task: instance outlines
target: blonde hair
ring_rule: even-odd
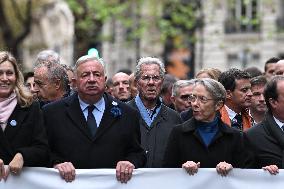
[[[10,62],[12,65],[15,71],[16,79],[15,88],[14,90],[16,94],[18,102],[19,103],[21,107],[27,107],[31,105],[33,101],[33,97],[32,95],[27,89],[24,85],[24,79],[22,74],[19,68],[16,60],[14,56],[8,52],[4,51],[0,51],[0,64],[4,63],[5,62]]]
[[[196,78],[198,78],[198,76],[204,73],[208,75],[210,78],[218,81],[219,77],[221,73],[222,72],[218,69],[216,68],[208,68],[200,70],[196,75]]]

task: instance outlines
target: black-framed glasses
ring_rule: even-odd
[[[192,103],[196,101],[197,100],[198,100],[202,103],[204,104],[211,100],[215,100],[214,99],[208,98],[204,96],[200,96],[194,95],[193,94],[189,96],[189,101]]]
[[[147,75],[142,75],[140,79],[146,82],[149,82],[151,79],[155,82],[159,82],[161,80],[161,76],[159,75],[151,75],[153,76]]]
[[[184,94],[186,95],[182,95],[181,94],[180,99],[184,101],[189,101],[189,99],[191,95],[189,94]]]

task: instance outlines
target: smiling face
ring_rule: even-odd
[[[105,90],[106,80],[103,67],[102,64],[94,60],[89,60],[89,61],[82,63],[78,66],[74,77],[73,80],[74,85],[77,87],[78,94],[81,99],[87,103],[92,104],[97,102],[102,96]]]
[[[157,100],[159,96],[161,91],[161,87],[163,80],[160,75],[160,69],[158,65],[156,64],[145,64],[141,66],[141,73],[140,77],[137,82],[137,86],[139,93],[139,95],[143,102],[144,101],[153,101]]]
[[[0,64],[0,98],[6,98],[10,96],[10,95],[13,91],[15,87],[16,83],[16,75],[15,70],[11,62],[7,61],[6,61]]]

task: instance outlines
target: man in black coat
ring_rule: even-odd
[[[47,130],[51,153],[51,162],[54,167],[59,170],[61,175],[67,182],[75,179],[75,168],[116,168],[117,175],[117,179],[122,182],[127,182],[131,177],[134,168],[142,167],[145,162],[145,156],[144,151],[140,145],[139,116],[137,112],[126,105],[113,99],[104,93],[106,80],[103,62],[98,58],[90,56],[83,56],[76,61],[75,70],[75,77],[73,81],[76,87],[77,93],[71,96],[56,102],[49,104],[43,108],[45,124]]]
[[[272,174],[277,174],[279,170],[284,168],[284,163],[283,165],[284,157],[283,153],[284,147],[284,116],[283,112],[284,106],[284,76],[276,76],[267,83],[264,92],[265,100],[268,108],[268,112],[267,112],[263,121],[255,126],[249,129],[245,134],[245,139],[246,145],[249,150],[252,154],[255,159],[254,163],[253,168],[262,168],[269,171]]]
[[[129,102],[130,106],[138,110],[140,114],[140,120],[141,142],[142,146],[146,152],[147,158],[146,168],[158,168],[162,167],[162,162],[168,138],[174,126],[181,123],[181,120],[179,114],[162,103],[160,97],[161,87],[163,80],[165,71],[163,63],[159,59],[150,57],[140,59],[136,68],[135,75],[135,79],[139,93],[134,99]]]

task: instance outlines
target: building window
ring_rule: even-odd
[[[231,0],[229,1],[228,2],[228,9],[227,18],[225,21],[225,33],[244,33],[255,32],[259,32],[260,28],[259,7],[259,1],[255,0]]]

